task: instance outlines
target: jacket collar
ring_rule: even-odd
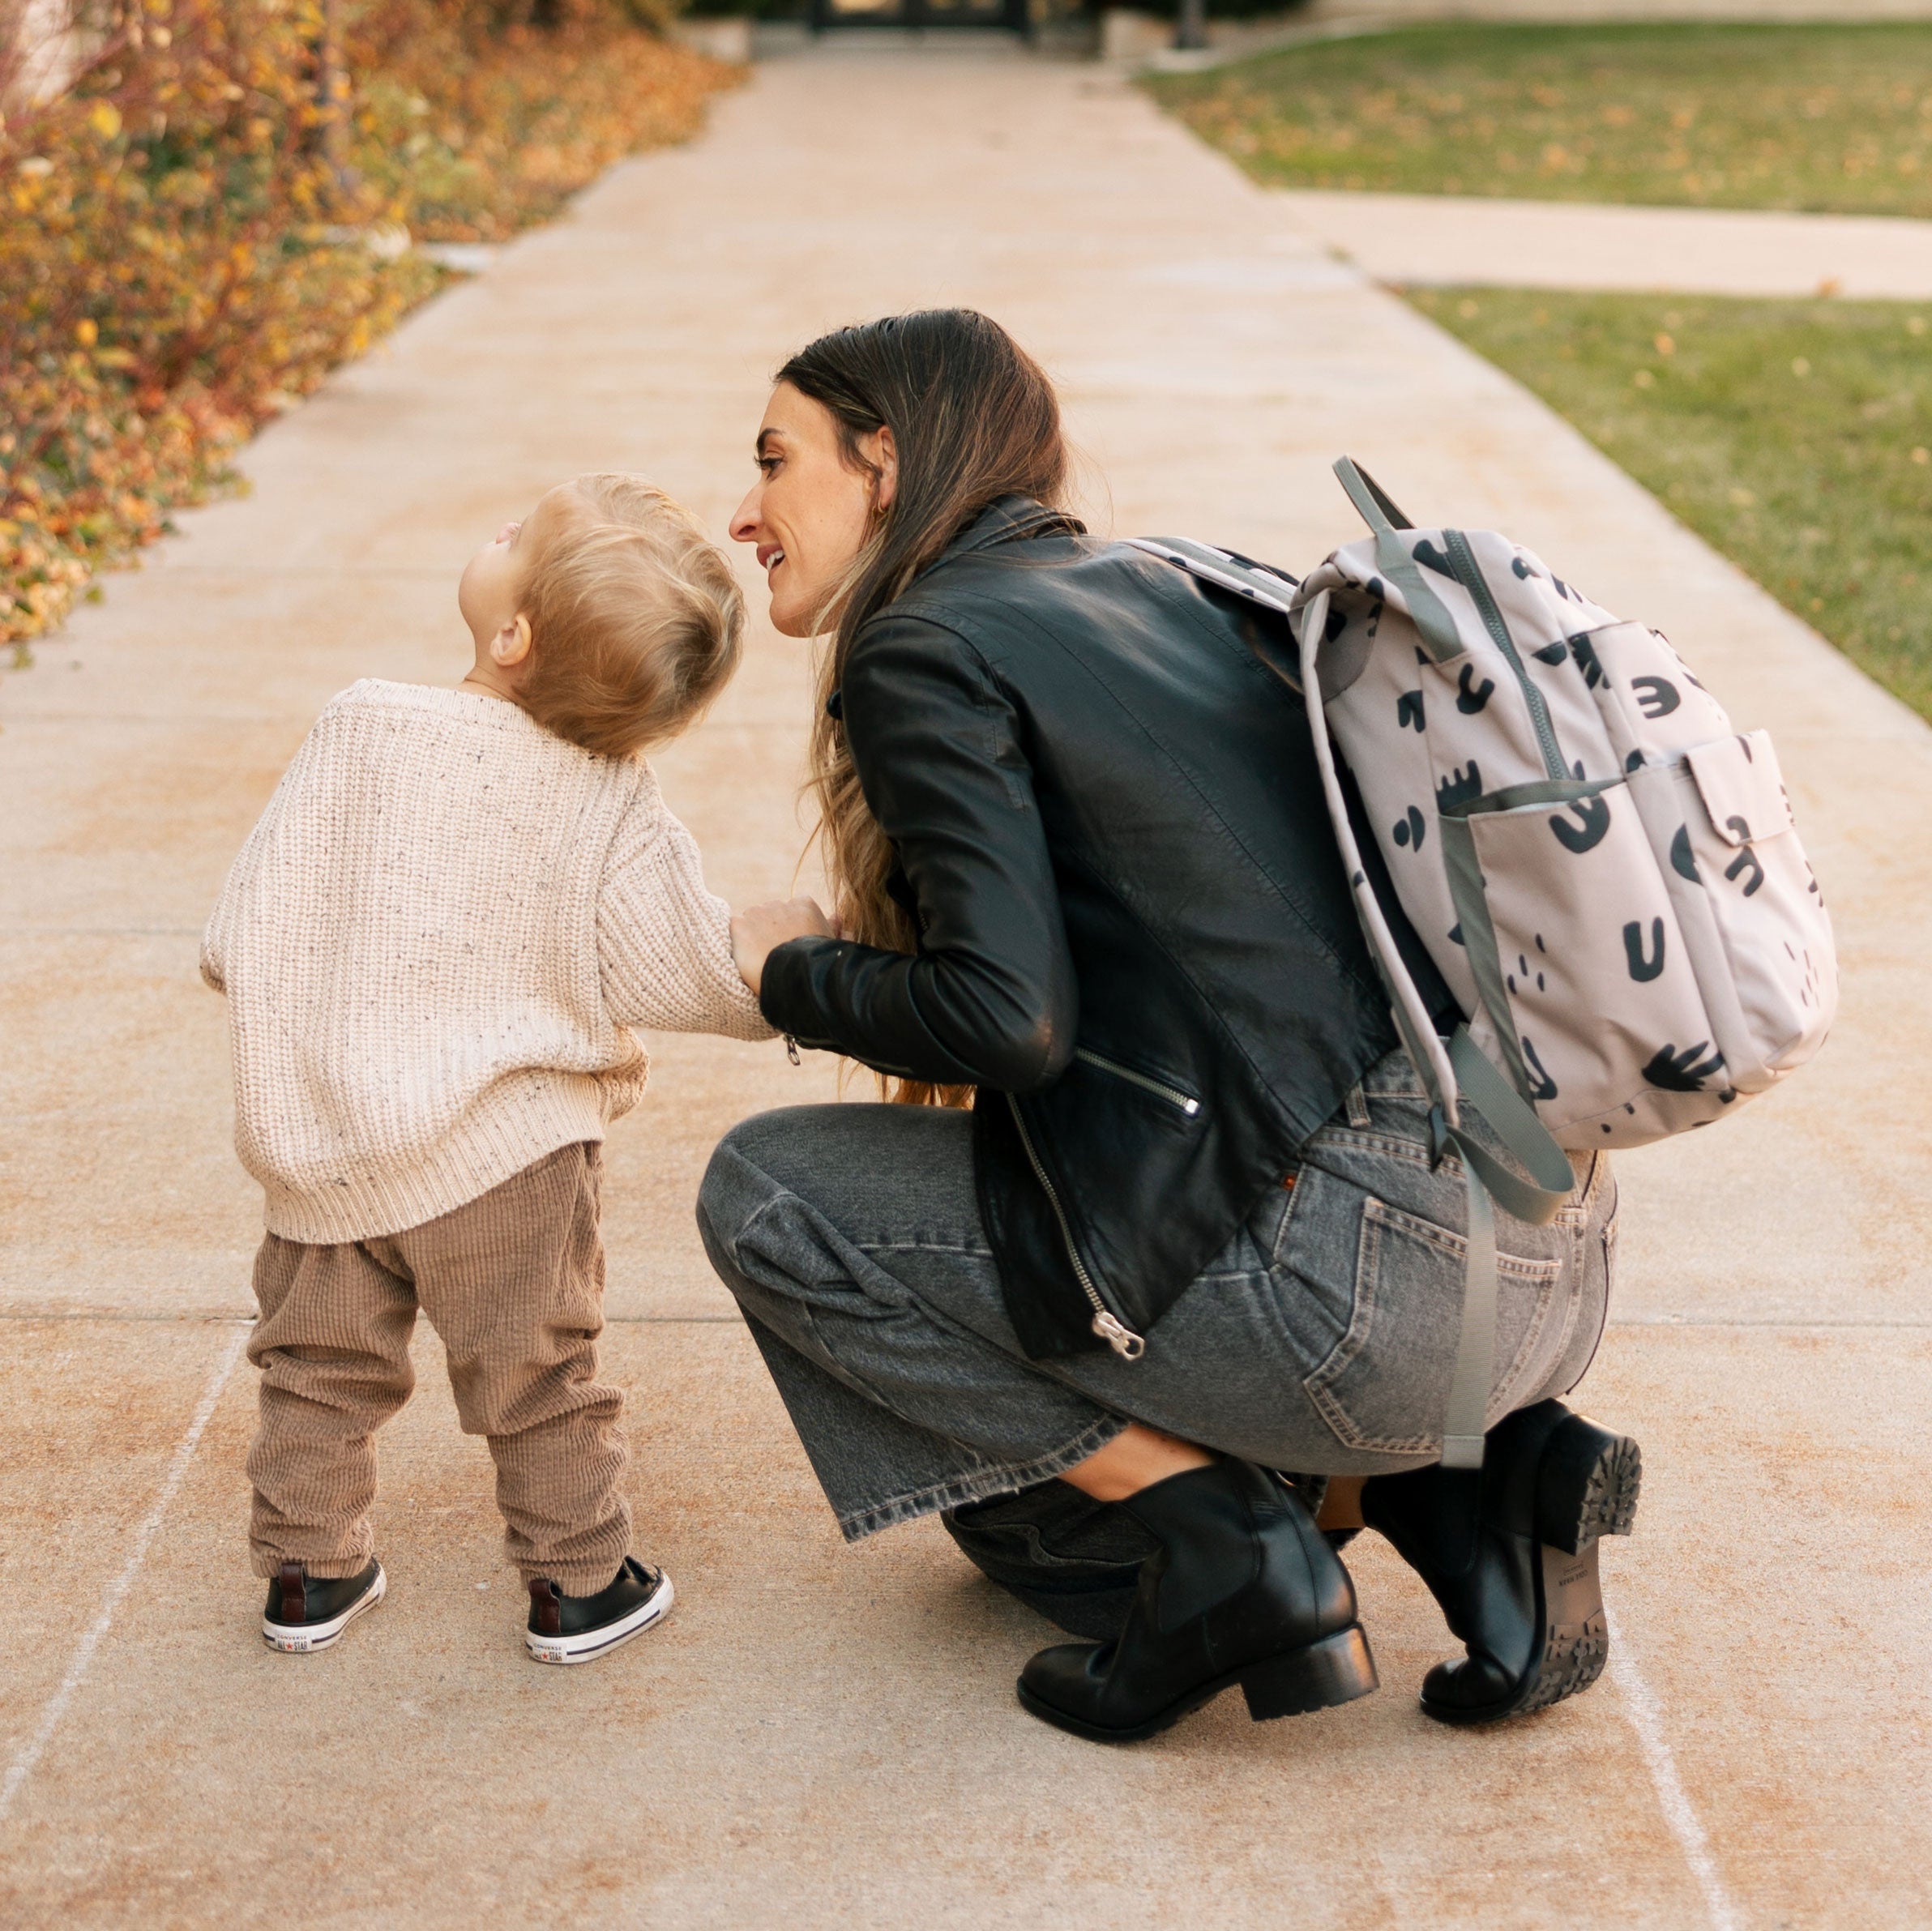
[[[1076,519],[1049,508],[1023,494],[1014,493],[997,498],[961,530],[915,582],[920,581],[957,557],[973,552],[986,550],[1007,542],[1054,536],[1086,536],[1086,527]],[[842,718],[842,689],[835,689],[826,699],[826,713],[836,720]]]
[[[1023,494],[1011,494],[997,498],[958,533],[936,561],[934,567],[957,555],[987,549],[1007,542],[1054,536],[1081,536],[1086,534],[1085,526],[1072,517],[1048,507]]]

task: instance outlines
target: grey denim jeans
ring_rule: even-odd
[[[1375,1067],[1336,1118],[1308,1143],[1292,1182],[1271,1193],[1150,1333],[1145,1357],[1131,1363],[1104,1349],[1053,1361],[1028,1361],[1011,1327],[976,1203],[968,1117],[955,1110],[861,1104],[784,1109],[744,1121],[720,1142],[700,1189],[698,1220],[715,1267],[738,1301],[847,1540],[854,1540],[898,1522],[1040,1483],[1080,1463],[1134,1420],[1267,1467],[1317,1476],[1389,1472],[1438,1459],[1463,1285],[1465,1204],[1461,1166],[1453,1156],[1430,1168],[1425,1100],[1400,1053]],[[1606,1315],[1617,1198],[1606,1156],[1578,1156],[1578,1190],[1553,1224],[1535,1228],[1499,1215],[1499,1335],[1490,1420],[1575,1386],[1590,1363]]]

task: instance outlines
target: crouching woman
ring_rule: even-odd
[[[1602,1326],[1615,1196],[1605,1161],[1582,1160],[1571,1203],[1549,1228],[1505,1222],[1493,1431],[1480,1535],[1447,1535],[1438,1458],[1464,1270],[1464,1182],[1454,1159],[1431,1165],[1425,1104],[1400,1054],[1337,860],[1299,700],[1254,655],[1251,609],[1129,547],[1091,540],[1060,506],[1067,465],[1055,395],[1040,370],[985,317],[941,310],[839,331],[784,367],[756,440],[759,474],[732,532],[759,549],[781,634],[831,634],[812,754],[838,911],[835,926],[809,900],[761,908],[735,922],[738,961],[767,1019],[801,1045],[862,1062],[921,1104],[837,1104],[767,1113],[725,1136],[703,1181],[699,1217],[848,1540],[939,1510],[998,1579],[1053,1610],[1053,1536],[1021,1534],[1038,1561],[987,1559],[1000,1527],[1059,1497],[1110,1515],[1132,1590],[1109,1641],[1049,1648],[1026,1665],[1019,1694],[1037,1717],[1105,1741],[1147,1737],[1237,1684],[1258,1720],[1344,1702],[1376,1686],[1350,1579],[1306,1502],[1329,1477],[1426,1577],[1469,1653],[1432,1673],[1424,1699],[1437,1715],[1470,1721],[1539,1706],[1592,1681],[1603,1660],[1593,1540],[1634,1493],[1634,1447],[1564,1408]]]

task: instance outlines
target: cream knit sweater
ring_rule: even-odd
[[[560,1145],[594,1140],[641,1096],[648,1065],[632,1027],[772,1037],[732,962],[726,904],[705,890],[695,841],[665,805],[648,765],[595,756],[548,733],[511,703],[480,694],[365,679],[331,701],[234,864],[203,941],[202,976],[229,997],[240,1159],[265,1190],[267,1228],[303,1243],[331,1244],[399,1232],[464,1205]]]

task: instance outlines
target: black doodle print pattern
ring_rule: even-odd
[[[1682,824],[1673,836],[1669,850],[1670,861],[1673,869],[1689,882],[1701,885],[1702,882],[1691,845],[1688,827]]]
[[[1670,715],[1678,710],[1682,702],[1681,694],[1669,680],[1656,676],[1640,676],[1631,678],[1630,687],[1637,696],[1639,709],[1646,718],[1654,720]]]
[[[1575,814],[1578,822],[1573,826],[1560,818],[1551,818],[1550,828],[1559,842],[1573,854],[1582,855],[1601,844],[1609,831],[1611,821],[1610,808],[1607,797],[1601,794],[1571,802],[1566,809]]]
[[[1630,978],[1643,984],[1660,977],[1665,961],[1665,929],[1662,917],[1652,918],[1649,953],[1646,952],[1644,932],[1640,921],[1627,922],[1622,930]]]
[[[1723,1057],[1706,1040],[1679,1052],[1672,1043],[1661,1047],[1643,1067],[1643,1078],[1652,1086],[1665,1091],[1685,1093],[1702,1092],[1703,1081],[1724,1068]]]
[[[1429,538],[1424,537],[1414,544],[1413,554],[1417,562],[1438,574],[1457,581],[1456,574],[1447,556]]]
[[[1486,706],[1496,687],[1493,680],[1485,678],[1479,689],[1472,689],[1474,671],[1473,665],[1464,664],[1460,676],[1456,707],[1459,712],[1465,716],[1473,716],[1481,713]]]
[[[1439,781],[1437,787],[1438,815],[1450,815],[1459,806],[1473,801],[1482,795],[1484,788],[1480,766],[1473,760],[1466,767],[1455,767],[1451,777]]]
[[[1520,1035],[1520,1043],[1531,1079],[1529,1097],[1536,1103],[1546,1103],[1558,1097],[1560,1090],[1544,1066],[1532,1040],[1526,1035]]]

